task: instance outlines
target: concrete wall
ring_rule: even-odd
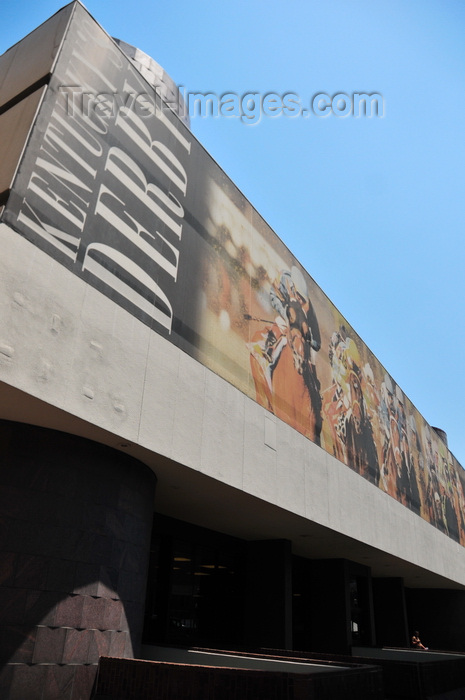
[[[328,556],[328,546],[333,555],[361,561],[380,576],[410,576],[409,585],[433,586],[465,585],[465,554],[462,547],[351,470],[124,311],[6,226],[1,224],[0,293],[0,378],[5,384],[0,393],[1,418],[28,420],[34,396],[42,402],[33,422],[95,438],[140,457],[156,471],[161,486],[158,506],[161,511],[250,539],[283,538],[292,540],[295,553],[310,556]],[[221,492],[242,506],[240,519],[235,511],[228,514],[227,498],[218,501],[219,487],[231,487]],[[19,390],[11,400],[11,386]],[[443,579],[427,578],[430,572]]]

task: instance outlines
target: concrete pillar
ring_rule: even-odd
[[[409,646],[409,637],[403,578],[377,578],[372,580],[373,588],[374,611],[376,634],[376,641],[378,646],[398,646],[402,647]]]
[[[292,562],[291,543],[286,540],[248,542],[246,586],[246,599],[245,632],[247,646],[286,649],[292,649]]]
[[[369,568],[344,559],[314,561],[312,565],[312,580],[310,590],[311,649],[315,651],[344,654],[350,654],[353,645],[371,646],[374,642],[373,609],[371,582],[371,573]],[[352,584],[356,584],[356,596],[352,588]],[[358,627],[357,633],[353,628],[355,621]]]
[[[141,636],[155,484],[155,476],[145,465],[118,451],[72,435],[27,425],[0,421],[0,428],[0,684],[0,697],[47,700],[58,697],[62,700],[87,699],[90,694],[100,655],[131,657],[138,652]]]
[[[350,607],[349,594],[346,577],[345,560],[321,560],[313,562],[313,577],[311,585],[311,606],[310,610],[311,630],[311,647],[313,651],[332,653],[350,653],[351,636],[349,611]]]

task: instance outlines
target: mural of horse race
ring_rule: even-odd
[[[444,444],[334,306],[281,242],[235,191],[225,192],[224,186],[209,180],[209,213],[206,226],[211,238],[204,260],[202,307],[203,326],[201,335],[206,351],[202,361],[237,386],[271,412],[361,475],[460,543],[465,545],[465,521],[464,472]]]
[[[280,419],[461,544],[465,546],[465,473],[441,440],[306,271],[175,114],[158,96],[109,36],[77,5],[73,10],[80,19],[65,36],[53,74],[38,111],[1,220],[158,333],[238,388]],[[68,95],[62,86],[83,85],[88,95],[118,95],[122,98],[103,109],[98,99],[88,104]],[[92,51],[92,62],[76,50],[76,25]],[[130,96],[142,95],[151,109],[131,107]]]

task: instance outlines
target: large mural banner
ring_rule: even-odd
[[[259,218],[245,207],[240,194],[212,178],[207,184],[209,211],[207,227],[211,235],[211,244],[203,262],[204,310],[202,316],[202,338],[216,348],[216,354],[206,352],[202,361],[241,388],[263,406],[361,475],[457,541],[465,545],[465,524],[464,471],[432,428],[428,424],[343,317],[292,255]]]
[[[239,389],[310,440],[452,538],[465,546],[465,473],[445,445],[309,275],[178,118],[80,4],[75,4],[59,55],[2,217],[12,228],[133,315]]]

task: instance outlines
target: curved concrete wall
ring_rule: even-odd
[[[148,556],[150,543],[155,477],[149,469],[132,458],[102,445],[67,434],[26,425],[0,421],[0,449],[2,465],[0,480],[1,553],[0,558],[0,697],[33,698],[37,688],[47,697],[89,697],[99,657],[105,655],[131,658],[138,653],[141,637]]]

